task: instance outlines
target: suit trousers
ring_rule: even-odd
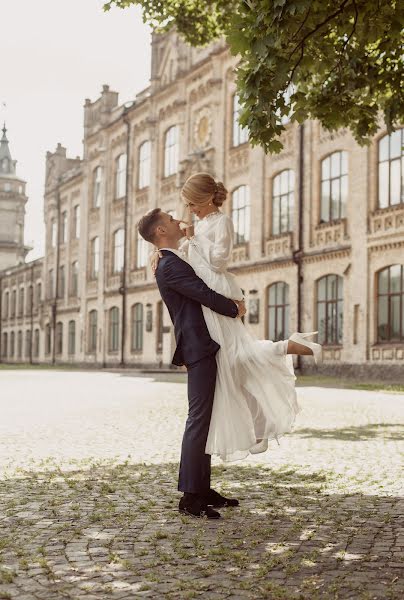
[[[212,354],[188,366],[188,393],[189,409],[183,438],[179,474],[178,491],[190,493],[206,493],[210,488],[211,466],[211,456],[205,453],[206,443],[210,425],[216,381],[217,368],[215,354]]]

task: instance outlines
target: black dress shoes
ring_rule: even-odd
[[[205,497],[207,504],[216,508],[231,507],[235,507],[239,506],[239,500],[232,498],[227,498],[223,496],[213,489],[210,489],[208,493]]]
[[[180,500],[179,505],[179,511],[180,513],[198,518],[206,517],[209,519],[218,519],[221,517],[220,513],[207,504],[205,499],[202,495],[194,494],[190,494],[186,493]]]

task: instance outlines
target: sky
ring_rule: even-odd
[[[85,98],[97,99],[104,84],[109,84],[112,90],[119,92],[119,104],[128,101],[149,84],[150,70],[150,29],[142,23],[141,12],[136,6],[123,10],[115,8],[104,14],[102,0],[0,0],[0,121],[5,120],[12,158],[17,160],[17,175],[27,182],[28,201],[26,207],[25,242],[35,248],[26,259],[31,260],[44,254],[43,199],[46,151],[54,151],[58,142],[65,146],[69,157],[82,156],[83,108]]]

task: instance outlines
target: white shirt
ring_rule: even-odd
[[[187,262],[188,262],[186,258],[185,253],[177,249],[169,248],[160,248],[158,249],[159,251],[164,250],[169,251],[173,253],[183,260]]]

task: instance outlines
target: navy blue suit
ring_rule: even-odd
[[[206,443],[212,411],[216,379],[216,360],[215,355],[220,346],[210,337],[204,318],[201,305],[206,306],[223,315],[234,318],[238,316],[238,308],[233,301],[211,290],[196,274],[190,265],[168,250],[163,250],[156,273],[156,279],[163,300],[168,308],[174,328],[177,347],[172,362],[176,365],[186,365],[188,372],[188,390],[189,410],[182,445],[178,490],[190,493],[206,493],[210,488],[210,455],[205,454]]]

